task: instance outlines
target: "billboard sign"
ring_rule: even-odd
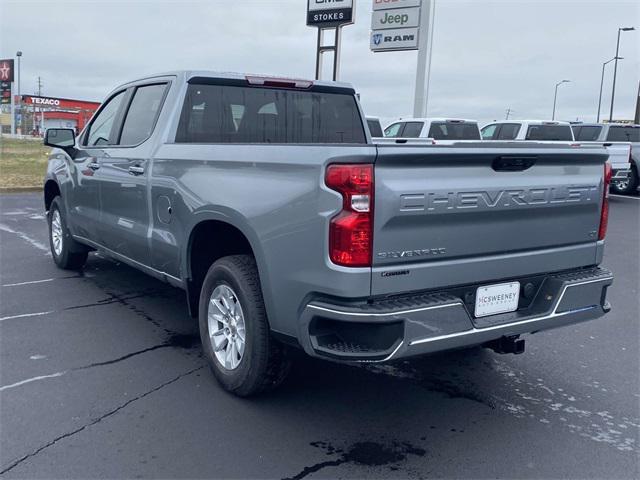
[[[372,30],[378,30],[417,27],[419,26],[420,18],[420,8],[401,8],[403,9],[383,10],[374,11],[372,17]]]
[[[0,62],[0,82],[8,82],[10,83],[14,81],[14,59],[2,59]]]
[[[391,9],[411,7],[419,7],[421,3],[421,0],[373,0],[373,10],[375,11],[387,9]]]
[[[418,28],[400,28],[402,29],[386,30],[375,30],[371,32],[370,45],[370,49],[375,52],[387,51],[410,50],[414,50],[418,49]]]
[[[354,0],[308,0],[307,13],[307,25],[318,27],[334,27],[353,23],[354,19]]]

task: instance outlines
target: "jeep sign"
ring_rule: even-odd
[[[353,0],[308,0],[307,17],[307,25],[319,27],[333,27],[353,23],[353,8],[354,10]]]
[[[396,29],[399,28],[418,27],[420,18],[420,8],[401,8],[403,9],[384,10],[374,11],[372,17],[372,30]]]
[[[401,29],[385,30],[371,31],[370,47],[373,52],[383,51],[404,50],[416,50],[418,47],[418,28],[399,28]]]

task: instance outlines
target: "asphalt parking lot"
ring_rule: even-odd
[[[235,398],[219,389],[201,357],[196,323],[188,316],[183,292],[93,253],[81,274],[56,269],[50,257],[40,194],[0,195],[0,475],[7,478],[421,478],[444,477],[489,478],[639,478],[640,438],[640,341],[639,294],[640,197],[613,197],[605,264],[617,276],[608,296],[614,308],[604,319],[527,337],[527,350],[523,356],[502,356],[483,349],[451,353],[385,366],[357,367],[336,365],[300,356],[288,381],[276,392],[249,400]]]

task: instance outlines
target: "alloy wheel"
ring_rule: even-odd
[[[238,298],[233,289],[223,284],[217,286],[213,291],[210,297],[207,316],[209,337],[213,351],[220,365],[227,370],[234,370],[239,366],[245,351],[245,339],[246,331],[243,311]]]

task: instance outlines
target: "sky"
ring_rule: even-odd
[[[43,81],[43,95],[99,101],[119,84],[147,74],[179,69],[198,69],[269,74],[301,78],[314,78],[316,29],[305,26],[306,0],[176,0],[134,1],[110,0],[54,1],[0,0],[0,58],[11,58],[17,50],[23,51],[21,93],[35,93],[38,75]],[[616,86],[614,118],[633,119],[640,75],[640,2],[636,0],[436,0],[428,115],[477,119],[482,123],[503,118],[508,107],[513,112],[510,118],[550,119],[555,84],[565,78],[572,82],[559,86],[556,119],[595,121],[603,62],[614,57],[618,27],[636,26],[637,31],[622,32]],[[344,27],[340,80],[351,83],[359,91],[365,114],[389,120],[412,115],[417,55],[416,51],[373,53],[369,49],[372,0],[356,0],[355,24]],[[602,109],[608,116],[614,62],[606,66]]]

